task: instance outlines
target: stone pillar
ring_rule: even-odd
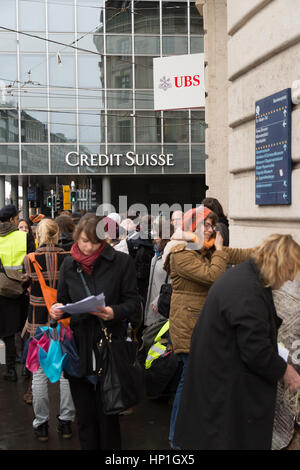
[[[108,176],[103,176],[102,181],[102,204],[111,204],[111,184],[110,177]]]
[[[18,202],[18,176],[11,176],[11,192],[12,204],[14,204],[18,210],[19,205]]]
[[[2,208],[5,204],[5,176],[0,176],[0,208]]]

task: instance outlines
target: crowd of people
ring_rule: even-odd
[[[170,394],[172,401],[170,416],[169,442],[172,449],[271,449],[274,422],[278,422],[285,405],[281,402],[280,410],[276,403],[276,392],[279,384],[295,398],[300,385],[297,367],[278,352],[278,333],[283,321],[276,309],[273,297],[287,282],[296,282],[300,269],[300,248],[290,235],[271,235],[258,246],[245,249],[230,247],[229,224],[219,200],[205,197],[200,206],[186,212],[174,211],[169,219],[162,214],[154,218],[150,215],[130,217],[114,213],[101,217],[93,213],[81,214],[64,211],[53,220],[38,213],[27,220],[21,219],[14,205],[4,206],[0,211],[0,254],[2,271],[13,270],[23,273],[23,293],[14,299],[0,294],[0,337],[5,343],[6,371],[2,379],[13,382],[18,380],[15,364],[17,359],[16,335],[21,334],[23,350],[23,375],[28,378],[28,388],[23,400],[33,407],[33,430],[38,440],[47,442],[49,415],[48,378],[39,363],[34,369],[28,370],[29,341],[33,338],[38,341],[37,333],[51,324],[65,320],[72,331],[79,357],[79,372],[76,377],[65,371],[60,376],[60,412],[57,418],[57,431],[64,438],[72,438],[72,423],[76,420],[81,449],[122,449],[119,414],[109,415],[103,412],[100,381],[97,371],[97,346],[103,334],[102,321],[113,338],[134,338],[139,344],[139,360],[144,370],[147,396]],[[63,312],[62,306],[87,298],[87,290],[92,295],[105,294],[105,307],[98,307],[96,311],[71,316]],[[49,309],[30,253],[34,253],[47,285],[57,291],[57,300]],[[162,287],[169,285],[170,299],[167,310],[162,308]],[[290,421],[296,426],[298,418],[296,405]]]

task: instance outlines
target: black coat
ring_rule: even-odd
[[[129,321],[134,326],[140,322],[141,308],[137,288],[134,264],[130,256],[115,250],[107,244],[94,264],[92,275],[82,271],[92,296],[104,292],[106,305],[111,307],[114,311],[114,320],[105,323],[113,337],[125,337],[127,325]],[[75,340],[79,351],[80,361],[80,373],[82,377],[92,374],[93,370],[92,351],[96,352],[96,342],[100,340],[101,332],[100,319],[87,313],[72,316],[70,326],[74,333]],[[71,255],[66,258],[61,267],[58,286],[57,301],[64,304],[77,302],[88,296],[87,295],[77,269],[77,264]]]
[[[250,260],[238,266],[231,268],[214,283],[209,292],[192,337],[191,348],[176,425],[174,442],[184,449],[240,449],[271,449],[271,445],[277,382],[284,374],[286,367],[285,361],[277,354],[277,331],[281,322],[276,313],[270,288],[264,288],[254,261]]]

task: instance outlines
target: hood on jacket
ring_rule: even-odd
[[[18,227],[14,224],[8,221],[4,221],[6,222],[0,222],[0,237],[3,237],[14,231],[18,230]]]

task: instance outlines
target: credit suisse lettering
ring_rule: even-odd
[[[101,167],[110,166],[120,166],[122,161],[125,160],[125,165],[128,166],[174,166],[173,159],[173,154],[150,154],[146,153],[140,154],[136,154],[130,151],[125,154],[92,154],[86,155],[73,151],[66,154],[65,160],[68,165],[73,167],[82,166],[89,166],[93,167],[97,166]]]
[[[175,82],[175,86],[178,88],[184,87],[199,86],[200,84],[200,75],[196,75],[192,76],[180,76],[174,77]]]

